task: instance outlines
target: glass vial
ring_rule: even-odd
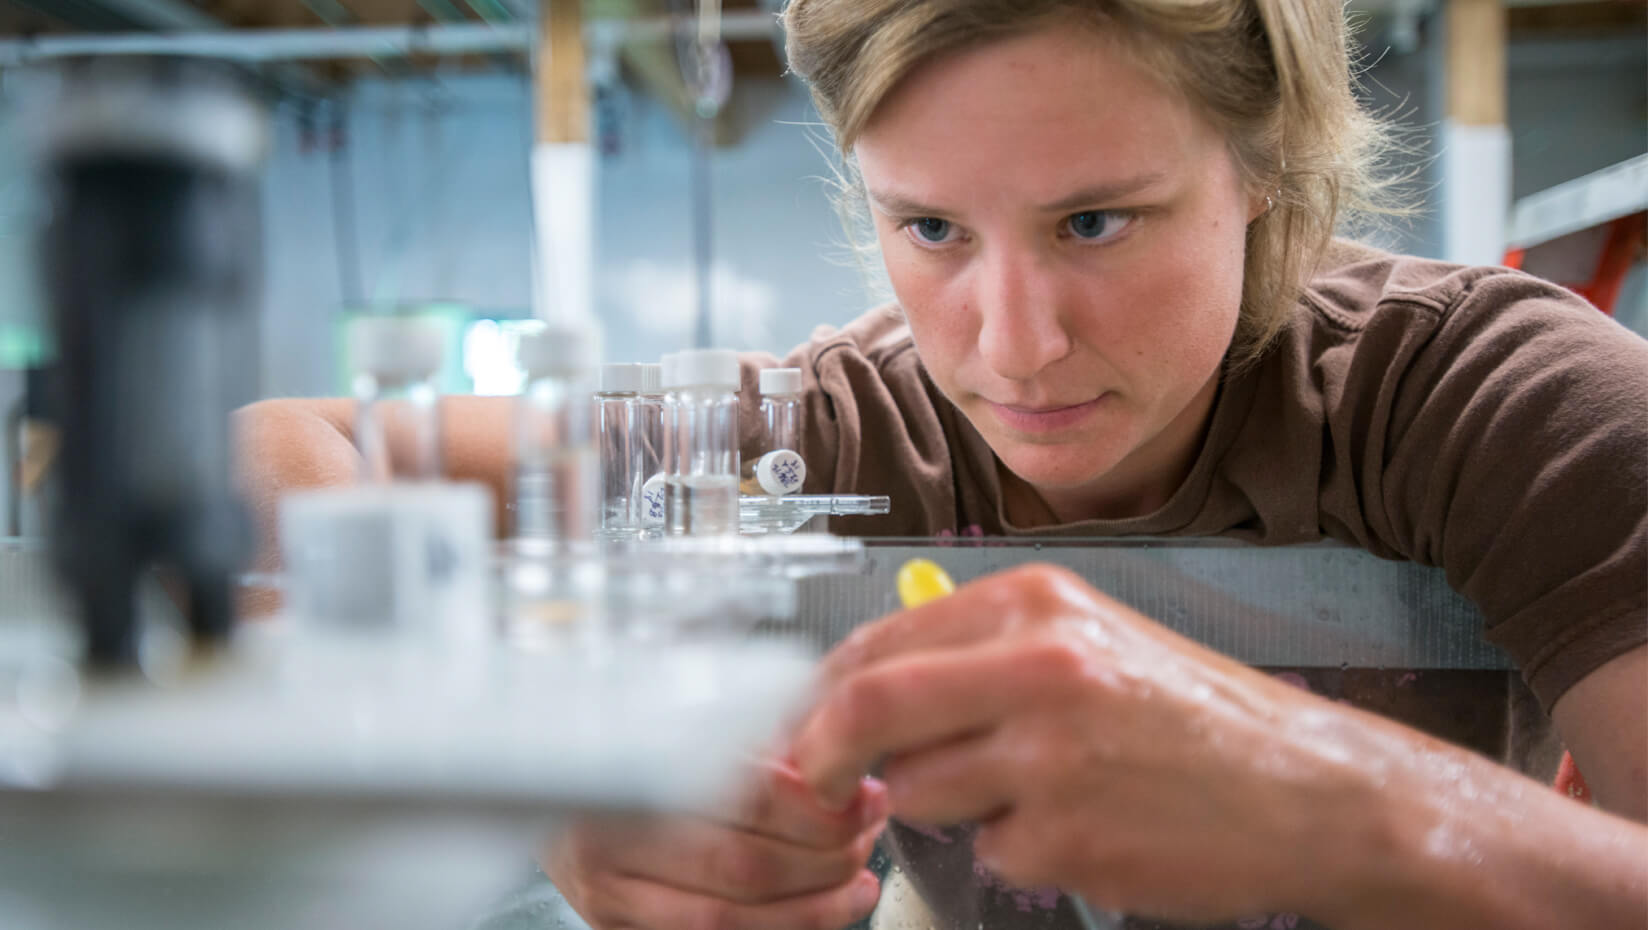
[[[639,528],[641,486],[649,475],[644,469],[642,454],[645,437],[642,420],[641,393],[643,386],[643,366],[635,363],[603,364],[595,399],[595,412],[600,453],[601,493],[600,528],[604,534],[615,538],[630,534]]]
[[[658,363],[641,364],[642,387],[637,401],[636,426],[640,449],[641,494],[636,506],[636,523],[643,531],[664,526],[664,490],[663,457],[665,449],[665,433],[663,416],[665,396],[662,386],[662,365]]]
[[[739,524],[738,390],[740,370],[737,353],[731,350],[692,350],[677,354],[673,360],[674,403],[669,446],[671,459],[666,488],[666,506],[670,535],[716,535],[737,533]]]
[[[659,362],[660,382],[660,436],[658,472],[646,481],[643,487],[643,523],[648,529],[667,533],[671,524],[670,511],[673,501],[671,476],[675,474],[675,448],[676,420],[679,403],[679,385],[676,379],[676,358],[679,353],[665,353]]]
[[[568,541],[588,539],[593,535],[599,510],[599,459],[592,422],[593,407],[590,383],[595,364],[594,334],[580,327],[551,327],[521,335],[518,360],[529,381],[517,403],[514,428],[515,473],[514,490],[514,535],[521,539]]]
[[[761,418],[764,434],[762,454],[755,464],[753,475],[760,492],[774,496],[781,496],[801,491],[805,476],[805,466],[799,454],[803,382],[801,369],[792,368],[765,369],[759,375],[759,389],[762,395]]]
[[[761,414],[765,432],[766,447],[763,452],[785,449],[799,452],[800,442],[801,402],[803,378],[799,368],[776,368],[760,371],[759,388],[762,396]]]
[[[364,317],[351,322],[349,337],[351,369],[355,372],[352,387],[356,402],[355,439],[361,458],[361,477],[365,482],[436,481],[442,477],[441,429],[436,379],[444,361],[445,329],[437,320],[412,317]]]

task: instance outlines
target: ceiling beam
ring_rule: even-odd
[[[39,10],[84,30],[113,33],[140,30],[172,34],[186,33],[201,34],[228,33],[227,23],[181,0],[9,0]],[[280,94],[301,98],[325,97],[331,88],[300,66],[281,64],[269,68],[265,76]],[[0,55],[0,60],[39,57],[13,48],[10,56]]]

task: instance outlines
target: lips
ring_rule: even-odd
[[[1100,397],[1072,404],[1048,405],[1026,405],[1004,404],[986,401],[993,414],[1003,425],[1018,432],[1040,434],[1059,432],[1076,426],[1093,414],[1107,394]]]

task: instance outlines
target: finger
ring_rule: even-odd
[[[833,810],[827,807],[790,762],[772,761],[761,764],[745,789],[720,811],[714,819],[733,827],[813,849],[834,849],[849,843],[870,825],[887,820],[889,809],[885,786],[875,779],[863,778],[855,794],[843,809]]]
[[[950,595],[857,629],[828,655],[820,668],[820,681],[823,687],[858,670],[908,653],[968,646],[1021,627],[1026,620],[1054,615],[1059,609],[1073,603],[1113,603],[1069,570],[1046,564],[1028,564],[973,580]]]
[[[982,822],[996,818],[1011,807],[1015,795],[1011,785],[1023,780],[1021,755],[1009,748],[1004,731],[998,729],[987,735],[967,737],[893,757],[883,764],[883,777],[887,784],[894,812],[901,820],[937,825],[944,825],[969,821]]]
[[[617,826],[598,838],[601,850],[596,856],[604,869],[633,878],[646,879],[684,891],[713,896],[744,904],[757,904],[830,889],[850,880],[866,863],[884,824],[875,824],[834,850],[810,849],[698,819],[676,818],[645,824]]]
[[[682,890],[636,878],[612,877],[603,900],[615,903],[614,909],[587,916],[599,926],[621,926],[638,930],[840,930],[870,914],[879,899],[880,884],[873,874],[864,869],[842,884],[826,890],[761,904],[745,904]]]
[[[827,806],[843,807],[852,799],[859,778],[878,759],[992,729],[1002,719],[1011,714],[1043,684],[1037,674],[1043,663],[1027,660],[1026,643],[1007,640],[964,649],[920,654],[887,661],[849,677],[825,693],[798,733],[791,752],[799,770]]]
[[[821,664],[819,671],[820,687],[826,687],[858,670],[916,651],[962,647],[989,638],[1003,630],[1004,613],[990,591],[989,578],[963,585],[950,596],[916,607],[896,612],[874,622],[860,626],[834,647]]]

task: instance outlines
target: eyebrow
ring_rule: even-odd
[[[1037,209],[1043,212],[1063,211],[1110,202],[1129,196],[1160,182],[1166,177],[1161,171],[1148,171],[1138,175],[1081,189],[1050,203],[1040,205]],[[874,205],[885,213],[901,216],[947,215],[951,212],[893,192],[868,191],[868,196]]]

